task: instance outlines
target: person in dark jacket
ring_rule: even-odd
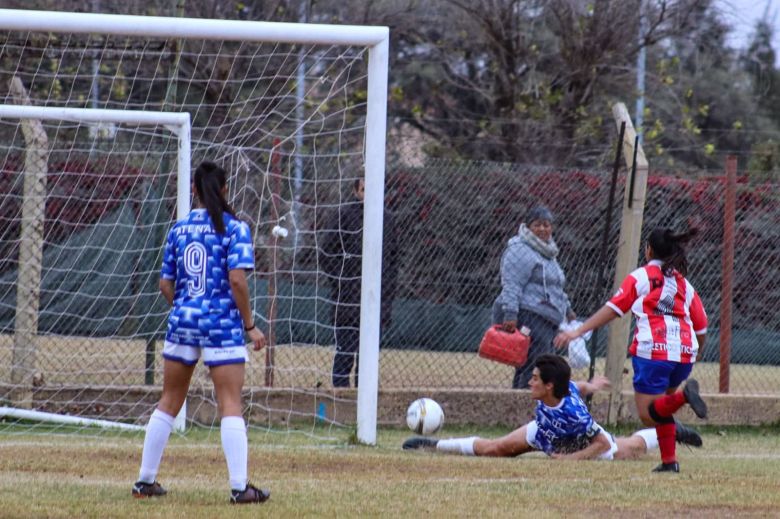
[[[332,369],[332,387],[349,387],[351,371],[355,368],[355,388],[358,384],[358,364],[362,262],[362,240],[365,184],[363,179],[356,179],[352,185],[352,199],[340,205],[324,230],[322,246],[322,267],[331,279],[335,303],[333,317],[334,332],[336,349]],[[397,249],[392,216],[386,212],[384,216],[381,319],[383,327],[389,325],[392,300],[395,294],[397,266]]]
[[[493,305],[493,323],[502,325],[504,331],[511,332],[522,325],[530,329],[531,344],[526,365],[516,369],[512,387],[516,389],[527,388],[535,361],[539,355],[554,352],[553,342],[561,322],[575,318],[568,296],[565,291],[565,275],[557,261],[558,249],[552,237],[554,218],[552,213],[546,206],[536,206],[527,214],[516,235],[510,239],[502,256],[500,271],[502,290]]]

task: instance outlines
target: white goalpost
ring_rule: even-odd
[[[35,238],[28,238],[29,243],[25,243],[25,237],[35,233],[27,229],[43,228],[45,216],[41,206],[45,203],[45,182],[47,171],[45,156],[31,169],[25,169],[25,188],[23,205],[27,218],[23,218],[18,282],[13,357],[21,360],[12,364],[11,380],[24,381],[24,373],[16,375],[15,371],[34,371],[35,355],[34,341],[38,331],[36,314],[39,308],[41,291],[40,280],[42,249],[39,244],[31,243]],[[191,189],[190,172],[190,118],[188,113],[149,112],[97,109],[87,109],[17,105],[0,105],[0,119],[17,119],[26,121],[38,134],[41,141],[37,144],[45,147],[48,141],[40,121],[47,121],[103,124],[108,123],[145,126],[163,126],[177,137],[178,143],[176,176],[177,182],[177,219],[185,218],[190,210]],[[107,420],[94,419],[2,406],[0,410],[0,418],[7,417],[61,424],[88,426],[126,430],[144,430],[142,426]],[[186,416],[186,403],[174,422],[174,430],[184,431]],[[33,143],[28,143],[28,158],[32,153]],[[41,183],[38,189],[30,189],[28,185]]]
[[[32,394],[47,395],[40,407],[142,423],[154,404],[147,387],[161,383],[156,357],[165,314],[152,284],[163,230],[190,210],[189,164],[208,159],[224,164],[230,175],[230,203],[254,230],[257,269],[251,281],[254,314],[272,336],[264,359],[258,355],[246,366],[250,424],[271,429],[279,426],[320,437],[333,428],[356,424],[358,442],[376,444],[387,91],[390,31],[385,27],[371,27],[132,16],[0,9],[0,103],[0,175],[8,190],[0,196],[9,224],[0,234],[0,334],[0,363],[14,364],[13,333],[17,276],[23,276],[22,242],[32,240],[42,257],[40,309],[33,309],[36,335],[27,339],[56,354],[27,358],[26,379],[0,369],[0,403],[18,400],[32,405]],[[334,327],[330,314],[336,298],[318,259],[321,237],[331,214],[348,201],[349,186],[357,178],[365,178],[359,341],[359,387],[356,393],[330,388]],[[28,154],[18,128],[5,122],[13,118],[59,121],[45,132],[50,135],[50,185],[45,187],[46,208],[38,208],[41,225],[29,238],[24,236],[22,157]],[[188,416],[194,423],[212,425],[214,400],[206,375],[196,371]],[[175,152],[157,130],[144,130],[145,123],[165,127],[178,136],[176,179],[163,172]],[[29,92],[30,106],[21,106],[3,90],[16,77]],[[78,248],[102,239],[104,247],[80,254]],[[108,122],[124,125],[120,132],[105,131]],[[81,123],[99,125],[86,131]]]

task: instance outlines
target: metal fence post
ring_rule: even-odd
[[[722,260],[722,281],[720,319],[720,332],[719,393],[729,393],[732,331],[732,303],[735,229],[736,199],[736,180],[737,160],[736,156],[727,156],[726,162],[723,245]]]

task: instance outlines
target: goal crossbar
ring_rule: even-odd
[[[178,135],[182,128],[189,126],[191,120],[188,112],[166,112],[122,110],[89,108],[74,108],[0,104],[0,117],[16,119],[33,119],[96,123],[103,122],[112,122],[124,124],[134,124],[141,125],[158,124],[171,127],[169,129]]]
[[[386,41],[390,35],[388,27],[315,24],[298,24],[294,23],[206,19],[57,12],[55,17],[50,12],[27,10],[0,9],[0,27],[7,30],[131,35],[136,36],[174,38],[192,38],[195,33],[198,38],[216,40],[367,46],[371,47]]]

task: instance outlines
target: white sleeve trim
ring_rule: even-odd
[[[700,330],[694,330],[695,335],[701,335],[706,333],[707,332],[707,328],[706,327]]]
[[[605,303],[608,306],[616,312],[620,317],[624,317],[624,312],[614,304],[609,301]]]

